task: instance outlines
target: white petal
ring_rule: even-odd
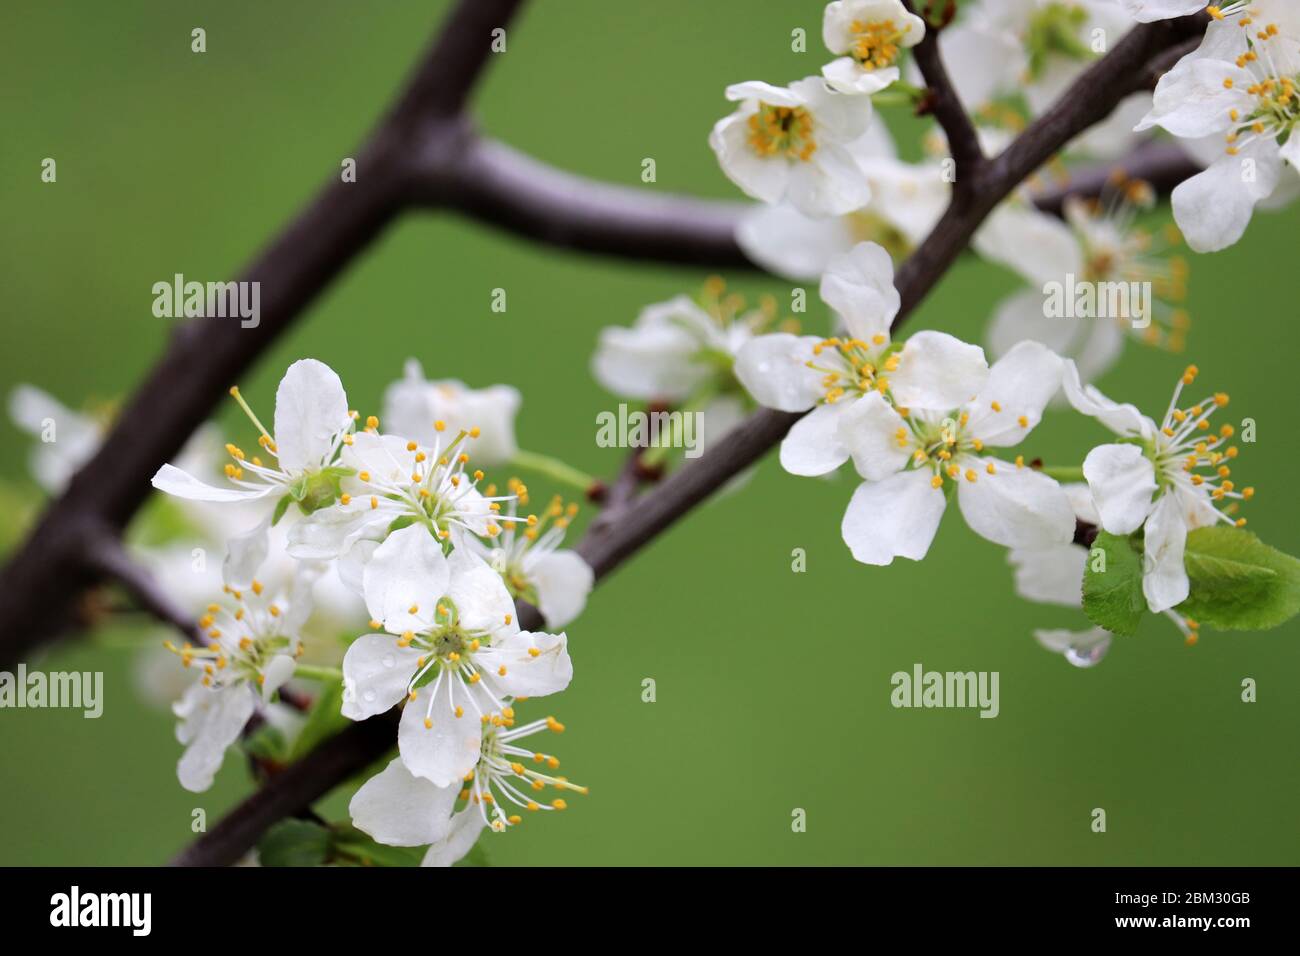
[[[1083,251],[1073,231],[1061,220],[1024,203],[1012,201],[998,206],[975,235],[973,246],[982,257],[1011,269],[1037,288],[1054,281],[1063,281],[1067,274],[1078,274],[1082,272]]]
[[[850,249],[855,241],[850,221],[843,217],[819,219],[807,216],[789,204],[776,205],[757,205],[742,217],[736,231],[737,242],[748,258],[765,269],[791,281],[807,281],[819,279],[833,257]]]
[[[477,807],[470,805],[453,815],[449,832],[445,838],[431,845],[422,861],[421,865],[427,867],[449,867],[464,857],[473,847],[486,825],[483,814]]]
[[[1248,116],[1252,108],[1252,97],[1245,91],[1255,82],[1250,73],[1234,64],[1213,58],[1186,57],[1160,78],[1154,93],[1152,110],[1138,126],[1139,131],[1158,125],[1174,135],[1184,138],[1196,138],[1225,132],[1234,124],[1229,113],[1236,108],[1242,116]]]
[[[807,215],[815,217],[827,217],[844,215],[866,206],[871,198],[870,184],[862,173],[850,151],[843,146],[833,143],[822,143],[810,161],[791,161],[784,198]],[[869,97],[842,97],[867,101]]]
[[[841,535],[857,561],[873,565],[888,565],[898,556],[920,561],[925,556],[936,532],[946,504],[942,490],[933,488],[929,471],[918,470],[899,473],[879,482],[864,482],[856,489],[842,520]]]
[[[567,649],[567,636],[563,633],[557,635],[520,631],[474,654],[476,662],[481,662],[485,682],[501,696],[526,697],[541,697],[564,690],[572,680],[573,668]],[[531,654],[530,649],[538,651],[536,657]]]
[[[1126,10],[1139,22],[1152,22],[1196,13],[1205,8],[1204,0],[1121,0]]]
[[[1062,629],[1048,630],[1035,630],[1034,635],[1039,644],[1046,649],[1063,655],[1068,662],[1076,667],[1085,668],[1093,666],[1103,660],[1111,645],[1112,635],[1100,627],[1095,627],[1084,631],[1071,631]]]
[[[821,72],[827,83],[834,90],[843,94],[873,94],[883,90],[899,79],[900,73],[897,67],[886,67],[878,69],[864,69],[854,58],[845,56],[838,58],[823,66]]]
[[[592,363],[592,374],[602,386],[614,394],[632,398],[680,401],[710,375],[710,368],[696,357],[706,343],[713,320],[688,298],[680,296],[670,301],[650,306],[641,313],[634,327],[626,328],[615,326],[602,329]]]
[[[459,625],[467,631],[492,631],[498,638],[519,632],[514,602],[500,576],[483,559],[466,548],[456,548],[449,560],[450,580],[446,590],[446,597],[454,602]]]
[[[418,662],[423,652],[410,646],[400,647],[397,637],[387,634],[367,634],[357,637],[348,648],[343,661],[344,692],[341,710],[343,715],[353,720],[362,720],[386,711],[400,702],[407,694],[407,686],[418,669]]]
[[[834,403],[821,405],[795,423],[782,441],[779,457],[782,466],[788,473],[804,476],[819,476],[835,470],[848,460],[850,453],[839,437],[839,422],[855,401],[845,397]]]
[[[976,471],[976,481],[961,480],[957,492],[960,509],[968,525],[978,534],[994,543],[1013,548],[1038,548],[1070,542],[1073,538],[1076,522],[1070,503],[1057,482],[1033,469],[997,461],[995,474],[989,475],[982,463]]]
[[[1176,222],[1191,248],[1202,253],[1219,251],[1232,245],[1240,239],[1249,224],[1256,203],[1270,195],[1277,184],[1281,161],[1275,144],[1258,142],[1234,155],[1225,155],[1204,171],[1186,180],[1174,189],[1171,199]]]
[[[875,336],[882,335],[888,338],[891,324],[899,309],[900,297],[895,285],[892,260],[883,247],[870,241],[856,244],[849,252],[831,259],[820,285],[820,297],[843,318],[850,336],[872,344]]]
[[[222,763],[226,749],[236,741],[255,710],[255,700],[247,685],[240,682],[215,691],[196,682],[173,709],[183,722],[177,729],[177,738],[188,745],[178,764],[178,780],[185,789],[197,793],[208,789]]]
[[[1061,544],[1044,548],[1012,549],[1007,558],[1014,568],[1016,593],[1028,600],[1071,607],[1080,607],[1082,584],[1088,552],[1085,548],[1072,544]]]
[[[236,590],[249,589],[258,570],[266,560],[269,546],[270,515],[266,519],[244,534],[235,536],[230,539],[227,548],[227,554],[223,563],[223,580],[227,586]]]
[[[1107,444],[1091,449],[1083,464],[1083,471],[1104,530],[1112,534],[1127,535],[1137,530],[1152,510],[1152,498],[1157,489],[1154,466],[1138,446],[1130,444]]]
[[[1188,598],[1190,586],[1184,563],[1187,526],[1175,495],[1163,495],[1152,510],[1145,526],[1144,545],[1143,591],[1151,611],[1158,613],[1174,607]]]
[[[962,342],[949,334],[932,331],[922,331],[909,338],[901,353],[897,370],[888,376],[891,391],[898,405],[911,409],[941,411],[950,411],[971,400],[985,385],[990,371],[981,347]]]
[[[1135,437],[1152,438],[1156,432],[1155,424],[1130,403],[1120,404],[1113,402],[1093,386],[1081,384],[1078,369],[1074,361],[1065,361],[1062,385],[1066,396],[1072,406],[1081,413],[1096,419],[1117,435],[1124,437]]]
[[[460,678],[447,675],[438,684],[431,712],[428,706],[433,685],[427,685],[419,690],[416,699],[405,704],[399,726],[398,743],[402,761],[411,773],[429,780],[437,786],[450,786],[458,783],[479,761],[481,742],[481,723],[474,710],[467,706]],[[459,718],[454,715],[451,694],[452,683],[458,684],[456,694],[465,715]],[[430,713],[431,727],[425,727],[425,712]]]
[[[355,794],[349,804],[349,811],[354,825],[380,843],[392,846],[419,846],[445,839],[450,829],[452,812],[459,790],[459,786],[438,787],[427,780],[412,775],[399,758],[395,758],[378,774],[368,780]]]
[[[287,654],[280,654],[273,657],[263,668],[263,679],[261,687],[262,698],[265,702],[269,702],[274,693],[292,678],[295,670],[295,659]]]
[[[279,488],[275,485],[269,485],[256,489],[230,488],[218,488],[202,482],[168,463],[160,468],[151,481],[153,487],[168,494],[190,500],[217,502],[247,501],[262,498]]]
[[[433,619],[437,601],[448,590],[450,571],[441,547],[423,525],[412,525],[394,532],[376,549],[363,574],[363,584],[367,607],[372,619],[382,622],[389,631],[395,634],[426,629]]]
[[[821,339],[814,336],[797,337],[786,333],[757,336],[745,344],[738,353],[734,367],[737,378],[759,404],[786,412],[801,412],[812,408],[819,400],[824,390],[821,384],[823,374],[806,366],[813,357],[813,348]]]
[[[907,436],[911,434],[905,422],[878,392],[872,392],[851,403],[846,411],[839,417],[838,438],[840,443],[852,456],[856,470],[862,478],[871,481],[883,480],[906,466],[911,454],[910,443],[899,444],[898,437],[900,430]]]
[[[1100,526],[1101,520],[1092,497],[1091,490],[1085,482],[1071,482],[1062,484],[1062,488],[1070,502],[1077,520],[1085,522],[1093,525]]]
[[[767,203],[778,203],[785,197],[789,175],[789,164],[783,156],[767,158],[758,156],[749,144],[748,116],[753,112],[742,109],[718,121],[710,134],[709,143],[717,156],[722,170],[733,183],[749,196]]]
[[[587,598],[594,584],[594,574],[590,566],[576,552],[569,550],[557,550],[542,556],[527,570],[538,597],[540,609],[548,627],[561,628],[579,616],[585,606]]]
[[[281,469],[291,473],[320,466],[328,459],[335,447],[337,435],[349,426],[347,398],[340,379],[330,367],[311,358],[292,363],[277,388],[274,427],[276,453]]]
[[[992,366],[986,384],[970,407],[969,431],[988,446],[1003,447],[1016,445],[1040,422],[1044,407],[1060,388],[1063,371],[1063,360],[1040,342],[1026,340],[1017,344]],[[1000,411],[994,411],[995,402]]]
[[[381,532],[392,520],[391,514],[372,509],[358,500],[350,506],[337,505],[317,510],[295,522],[288,531],[286,549],[289,555],[297,560],[326,561],[340,557],[348,552],[364,537]]]

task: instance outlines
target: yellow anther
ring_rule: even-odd
[[[441,420],[434,421],[434,427],[436,431],[441,432],[445,431],[446,425],[445,421]]]
[[[932,488],[938,489],[938,488],[942,487],[943,481],[942,477],[937,474],[932,477],[930,484],[931,483]]]
[[[532,657],[538,657],[541,653],[539,648],[533,647],[528,648],[528,654]]]
[[[423,722],[426,729],[432,729],[433,723],[432,718],[426,717]]]
[[[366,428],[371,429],[377,429],[379,425],[379,419],[373,415],[369,415],[366,420]]]

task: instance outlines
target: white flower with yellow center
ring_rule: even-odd
[[[1011,447],[1020,443],[1038,423],[1045,405],[1060,386],[1063,360],[1040,344],[1024,341],[990,368],[984,364],[982,349],[960,343],[961,350],[945,344],[927,368],[938,368],[935,383],[981,379],[972,398],[954,407],[943,391],[895,379],[887,395],[873,392],[854,404],[838,423],[837,440],[849,451],[863,482],[855,492],[842,521],[842,535],[857,561],[885,566],[898,556],[920,561],[927,553],[947,504],[945,488],[956,493],[959,508],[972,531],[995,543],[1012,548],[1039,547],[1070,542],[1075,528],[1074,514],[1058,483],[1016,458],[1013,463],[986,454],[986,449]],[[923,332],[909,340],[908,349],[929,334]],[[970,375],[976,362],[984,374]]]
[[[210,604],[198,622],[208,642],[202,646],[164,644],[179,657],[184,668],[197,667],[202,673],[172,708],[178,718],[177,739],[187,747],[178,765],[178,778],[185,789],[198,793],[209,788],[229,746],[235,742],[254,712],[271,700],[272,695],[292,677],[301,647],[300,630],[312,613],[312,589],[321,569],[304,565],[278,594],[272,594],[256,578],[246,590],[226,585],[226,601]]]
[[[516,479],[512,479],[510,490],[517,497],[510,501],[501,520],[502,534],[487,544],[475,538],[467,539],[467,546],[480,555],[501,577],[512,597],[530,603],[539,609],[547,625],[554,628],[564,627],[581,613],[594,583],[594,571],[575,551],[561,548],[567,527],[579,510],[576,504],[565,506],[557,495],[540,515],[517,516],[517,504],[527,504],[527,490]]]
[[[894,388],[914,400],[926,399],[947,407],[955,406],[975,392],[988,371],[981,351],[941,332],[924,332],[912,337],[901,352],[890,342],[890,325],[899,308],[899,295],[893,284],[893,266],[887,251],[873,243],[861,243],[845,254],[832,259],[820,287],[821,297],[837,314],[846,334],[824,338],[780,333],[756,337],[741,350],[736,363],[736,376],[761,405],[789,412],[813,411],[795,423],[781,445],[780,464],[794,475],[816,476],[832,472],[850,459],[850,449],[839,439],[839,422],[864,396]]]
[[[341,559],[340,571],[345,581],[359,588],[361,570],[371,554],[392,528],[417,525],[438,541],[457,547],[469,535],[493,536],[501,532],[495,518],[502,499],[489,499],[477,490],[484,473],[469,470],[470,457],[466,449],[480,433],[477,427],[454,434],[444,446],[441,437],[447,433],[445,422],[434,422],[435,441],[432,449],[396,435],[378,433],[378,419],[371,418],[365,430],[354,435],[344,449],[340,461],[346,472],[339,485],[341,492],[333,506],[313,512],[290,528],[288,553],[301,560]]]
[[[341,381],[333,370],[317,360],[305,359],[291,364],[278,386],[274,419],[274,435],[266,429],[235,387],[229,390],[258,431],[261,453],[249,457],[235,444],[225,446],[232,459],[224,469],[233,487],[213,487],[170,464],[163,465],[151,480],[154,488],[182,498],[213,502],[238,502],[289,494],[307,512],[333,501],[339,475],[332,468],[354,425]]]
[[[1185,408],[1180,405],[1182,390],[1195,381],[1198,369],[1190,365],[1178,383],[1169,406],[1159,426],[1130,404],[1116,404],[1091,386],[1082,385],[1073,363],[1067,363],[1063,384],[1069,401],[1078,411],[1095,418],[1123,440],[1091,449],[1082,466],[1104,531],[1116,535],[1128,535],[1144,528],[1143,591],[1152,612],[1163,612],[1185,601],[1189,594],[1189,581],[1183,562],[1188,531],[1220,522],[1243,526],[1246,519],[1232,519],[1238,502],[1253,497],[1253,488],[1236,489],[1229,466],[1239,452],[1230,442],[1235,430],[1228,424],[1211,434],[1210,416],[1228,403],[1228,396],[1219,392]]]
[[[725,174],[746,194],[767,203],[789,202],[806,215],[817,217],[838,216],[864,206],[870,200],[870,189],[847,147],[867,130],[872,116],[870,97],[834,93],[821,77],[808,77],[783,88],[754,80],[727,87],[726,98],[742,103],[736,112],[716,123],[708,139]]]
[[[1161,77],[1155,91],[1153,108],[1137,129],[1159,126],[1176,136],[1193,140],[1219,137],[1221,151],[1217,160],[1173,190],[1172,202],[1175,219],[1191,247],[1198,252],[1218,251],[1235,243],[1244,233],[1256,206],[1280,191],[1293,191],[1300,172],[1300,89],[1300,7],[1280,0],[1257,0],[1248,7],[1236,4],[1217,10],[1200,49],[1186,56]]]
[[[521,811],[536,812],[567,809],[564,798],[539,799],[539,792],[549,788],[586,794],[588,789],[538,768],[557,769],[560,761],[552,755],[521,747],[519,742],[542,731],[562,732],[564,727],[551,716],[520,727],[488,726],[483,733],[478,764],[460,780],[443,788],[410,773],[399,758],[392,761],[384,771],[369,780],[354,796],[349,807],[354,825],[382,844],[398,846],[430,846],[421,864],[425,866],[449,866],[468,853],[485,827],[501,833],[523,822]]]
[[[358,636],[344,658],[344,715],[357,721],[381,713],[406,699],[399,730],[399,751],[409,771],[442,787],[465,775],[478,759],[483,726],[514,720],[508,700],[518,696],[541,696],[563,690],[573,675],[565,636],[521,631],[515,619],[515,606],[499,575],[475,555],[460,547],[448,558],[423,527],[412,526],[393,532],[376,550],[364,570],[365,595],[373,626],[389,633]]]
[[[1028,208],[1003,207],[992,216],[980,250],[1023,275],[1035,287],[1013,295],[998,305],[988,332],[989,351],[996,357],[1005,354],[1014,344],[1026,339],[1042,342],[1058,354],[1074,359],[1085,382],[1099,377],[1117,361],[1128,338],[1175,352],[1182,352],[1190,319],[1183,306],[1189,270],[1186,260],[1171,251],[1178,239],[1177,230],[1151,231],[1135,221],[1140,212],[1154,205],[1154,193],[1148,183],[1115,177],[1098,200],[1068,199],[1065,204],[1065,223]],[[1072,299],[1064,316],[1048,316],[1046,295],[1050,286]],[[1094,315],[1080,314],[1074,306],[1080,291],[1093,293]],[[1130,292],[1151,289],[1149,304]],[[1107,289],[1123,291],[1123,303]],[[1138,306],[1150,306],[1144,314]]]
[[[385,392],[383,422],[387,430],[427,446],[436,444],[440,436],[433,423],[442,420],[446,432],[452,435],[475,428],[481,432],[474,446],[475,461],[487,467],[509,463],[518,451],[515,435],[515,418],[521,405],[521,396],[517,389],[507,385],[495,385],[480,389],[471,388],[456,380],[427,380],[420,364],[415,358],[406,362],[403,378],[391,384]]]
[[[869,94],[879,92],[898,80],[900,74],[897,64],[903,50],[914,46],[925,37],[925,22],[905,8],[899,0],[834,0],[825,9],[823,21],[823,40],[828,50],[839,57],[822,68],[823,75],[833,88],[844,93]]]
[[[885,248],[896,261],[906,257],[928,234],[941,217],[950,199],[951,185],[945,181],[940,159],[930,159],[914,164],[901,161],[887,127],[879,121],[849,147],[872,192],[867,205],[838,217],[817,219],[805,215],[789,203],[774,206],[756,205],[738,224],[735,237],[747,257],[769,271],[793,281],[818,280],[827,269],[831,259],[848,252],[860,242],[871,241]]]

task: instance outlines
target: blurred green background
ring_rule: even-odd
[[[1298,625],[1260,634],[1210,633],[1189,650],[1166,621],[1148,617],[1136,638],[1118,640],[1102,666],[1082,672],[1035,645],[1033,627],[1083,627],[1081,614],[1017,600],[1003,552],[948,515],[927,561],[877,570],[853,563],[838,534],[852,476],[824,482],[786,476],[771,457],[747,488],[698,510],[597,588],[583,617],[568,628],[577,676],[568,692],[547,704],[570,728],[555,744],[569,775],[592,788],[569,809],[486,841],[493,864],[1288,864],[1300,863],[1295,732],[1300,716]],[[353,152],[427,42],[448,4],[404,2],[50,3],[16,0],[0,6],[0,89],[4,90],[0,241],[4,293],[0,385],[35,382],[73,406],[126,393],[158,356],[170,322],[151,316],[151,283],[172,276],[230,278]],[[585,370],[599,327],[630,322],[642,305],[699,289],[702,272],[610,261],[538,247],[452,217],[414,214],[401,221],[338,281],[241,385],[257,407],[267,409],[286,363],[310,355],[338,369],[357,408],[377,411],[383,388],[415,354],[432,376],[521,388],[520,443],[604,475],[618,468],[618,452],[594,446],[595,412],[616,406]],[[820,67],[820,2],[675,1],[650,8],[592,0],[549,0],[528,5],[475,99],[483,128],[541,159],[578,173],[643,188],[734,198],[705,141],[729,82],[759,78],[783,84]],[[41,668],[105,670],[106,713],[95,722],[68,711],[0,711],[0,864],[156,864],[190,840],[190,809],[204,807],[211,821],[250,790],[244,762],[231,754],[211,792],[195,797],[177,785],[171,717],[140,702],[132,687],[132,653],[83,639],[49,653]],[[1214,257],[1192,257],[1189,352],[1181,357],[1131,346],[1102,388],[1158,412],[1185,363],[1198,362],[1204,387],[1232,392],[1232,411],[1259,423],[1237,471],[1261,492],[1248,511],[1252,528],[1280,549],[1300,552],[1300,529],[1284,495],[1295,466],[1295,356],[1300,334],[1292,267],[1300,211],[1258,216],[1243,243]],[[918,662],[933,669],[1001,672],[1001,716],[891,709],[889,676]],[[1018,283],[1008,272],[965,259],[911,321],[980,342],[990,309]],[[1106,436],[1093,421],[1055,412],[1025,448],[1054,461],[1075,460]],[[25,490],[5,505],[9,520],[40,499],[26,472],[28,439],[0,423],[0,476]],[[738,288],[789,300],[787,283],[734,275]],[[40,160],[58,159],[58,185],[39,182]],[[656,158],[658,185],[639,183],[642,158]],[[190,53],[192,27],[207,28],[208,53]],[[790,30],[805,27],[810,53],[791,53]],[[1108,833],[1090,832],[1091,808],[1107,809]],[[490,312],[490,291],[508,289],[509,312]],[[793,547],[807,549],[808,573],[790,573]],[[1242,678],[1258,681],[1258,703],[1240,702]],[[643,678],[657,680],[657,703],[641,702]],[[898,133],[918,129],[896,111],[885,114]],[[807,810],[807,833],[791,832],[793,809]],[[322,805],[335,818],[346,806],[346,792]]]

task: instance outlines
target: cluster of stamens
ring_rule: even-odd
[[[1255,492],[1253,486],[1238,490],[1231,478],[1231,463],[1238,457],[1239,449],[1230,442],[1236,432],[1231,424],[1224,424],[1214,434],[1210,421],[1213,412],[1229,404],[1228,394],[1216,393],[1190,406],[1180,407],[1179,402],[1183,389],[1195,381],[1199,370],[1193,365],[1187,368],[1180,379],[1155,441],[1154,454],[1158,480],[1162,486],[1185,482],[1207,492],[1211,501],[1225,505],[1214,510],[1222,521],[1240,527],[1246,524],[1246,518],[1234,518],[1240,502],[1252,499]]]
[[[187,642],[179,647],[169,640],[164,642],[164,647],[178,656],[183,667],[202,666],[202,685],[209,687],[220,687],[241,680],[251,680],[260,687],[265,681],[265,666],[273,656],[288,652],[292,641],[283,633],[282,620],[283,608],[265,596],[262,582],[253,579],[250,588],[252,595],[247,597],[244,592],[227,586],[222,589],[235,602],[233,608],[217,603],[210,603],[197,623],[206,643],[197,647]],[[295,657],[301,654],[303,648],[299,645],[292,650]]]
[[[536,604],[538,599],[528,578],[525,558],[530,553],[543,554],[559,547],[570,524],[580,510],[576,503],[565,504],[559,495],[554,496],[541,515],[529,514],[522,518],[518,516],[516,502],[527,506],[528,500],[527,488],[516,478],[511,478],[507,486],[516,497],[509,501],[507,513],[500,518],[503,532],[489,558],[491,565],[499,572],[512,596]]]
[[[900,28],[892,19],[881,21],[853,21],[849,28],[853,36],[851,54],[855,60],[865,68],[878,69],[893,65],[899,56],[901,42],[911,28],[911,23],[905,24]]]
[[[812,114],[804,107],[789,107],[760,103],[757,111],[750,115],[748,122],[749,133],[748,142],[752,149],[763,158],[782,156],[808,162],[818,147],[813,135],[814,123]]]
[[[1226,137],[1227,153],[1234,156],[1260,138],[1277,139],[1284,135],[1293,134],[1300,119],[1300,98],[1297,94],[1297,77],[1300,67],[1286,48],[1287,44],[1294,41],[1283,38],[1277,24],[1268,24],[1248,36],[1248,50],[1237,58],[1236,65],[1252,74],[1257,80],[1246,89],[1247,94],[1255,98],[1255,107],[1247,116],[1234,108],[1228,113],[1233,127]],[[1255,24],[1246,4],[1235,6],[1207,8],[1211,15],[1220,20],[1236,15],[1241,15],[1237,25],[1248,31]],[[1223,81],[1226,89],[1233,89],[1236,83],[1231,77]]]
[[[416,669],[407,685],[408,704],[415,702],[419,689],[431,683],[423,724],[427,730],[434,727],[433,708],[443,681],[447,681],[447,697],[450,715],[458,720],[467,715],[466,705],[482,723],[508,727],[513,721],[513,711],[483,681],[484,669],[475,658],[479,651],[492,646],[494,630],[474,631],[461,626],[455,604],[445,597],[436,604],[433,623],[426,630],[405,632],[395,641],[399,648],[413,647],[426,653],[417,659]],[[504,663],[497,668],[497,676],[505,677],[508,671]],[[510,626],[513,615],[505,615],[501,626]],[[380,622],[370,621],[371,628],[382,629]],[[420,609],[414,604],[408,612],[415,615]],[[541,653],[533,647],[529,652],[534,658]],[[481,706],[476,694],[486,702],[486,708]],[[457,701],[458,685],[463,702]]]
[[[823,400],[830,405],[848,395],[855,398],[873,391],[886,392],[889,386],[887,375],[897,369],[900,360],[897,353],[885,355],[888,337],[878,333],[870,343],[856,338],[829,337],[813,346],[814,358],[805,363],[808,368],[822,373]]]
[[[562,797],[546,802],[534,796],[548,787],[587,795],[589,788],[571,783],[563,776],[553,775],[528,764],[542,766],[549,770],[559,769],[559,760],[553,755],[520,747],[514,742],[543,731],[562,733],[565,727],[552,716],[515,728],[512,721],[503,728],[484,732],[479,764],[465,776],[460,798],[476,805],[489,827],[498,832],[522,822],[522,815],[504,810],[495,794],[494,789],[507,802],[525,811],[564,810],[568,805]]]

